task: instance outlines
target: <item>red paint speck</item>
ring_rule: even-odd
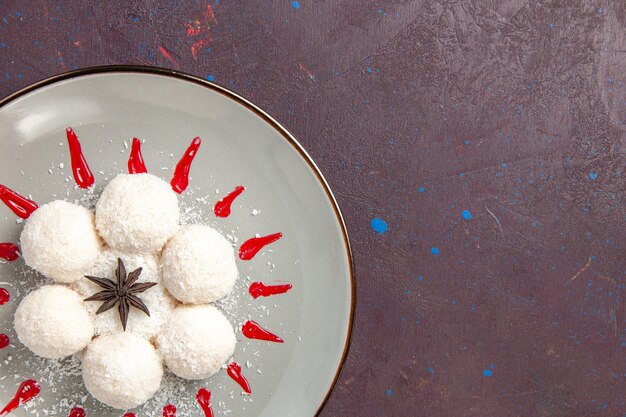
[[[20,386],[17,391],[15,395],[8,403],[0,412],[0,417],[8,414],[16,409],[20,406],[33,399],[41,392],[41,388],[37,381],[33,380],[25,380]]]
[[[241,367],[238,363],[234,362],[229,364],[227,370],[227,374],[236,382],[237,382],[246,393],[251,394],[251,389],[249,384],[246,378],[242,375],[241,371]]]
[[[189,23],[188,23],[184,26],[186,26],[186,32],[187,36],[192,37],[193,37],[199,34],[201,30],[200,26],[195,25],[197,26],[192,25]]]
[[[193,139],[193,140],[183,156],[178,163],[171,181],[171,185],[174,191],[180,194],[188,187],[188,181],[191,165],[201,144],[201,139],[197,137]]]
[[[200,388],[197,393],[196,398],[198,402],[206,417],[214,417],[214,415],[211,406],[211,392],[205,388]]]
[[[0,349],[3,349],[9,346],[10,342],[10,339],[8,335],[4,334],[0,334]]]
[[[127,413],[122,417],[136,417],[138,416],[134,413]]]
[[[197,54],[200,49],[208,45],[212,41],[212,37],[209,35],[207,38],[201,39],[197,41],[192,45],[191,50],[192,55],[195,60],[197,58]]]
[[[240,259],[245,260],[250,260],[264,247],[278,240],[282,237],[282,233],[277,233],[262,237],[256,237],[249,239],[242,244],[239,250],[239,255]]]
[[[214,208],[214,212],[217,217],[226,218],[231,214],[231,206],[233,202],[246,188],[242,186],[237,186],[234,190],[225,197],[221,199],[215,204]]]
[[[164,47],[160,46],[158,46],[158,49],[162,56],[172,63],[176,69],[180,69],[180,65],[179,64],[169,53]]]
[[[215,14],[211,5],[212,4],[207,4],[207,7],[204,15],[207,20],[211,22],[212,21],[213,23],[216,19],[215,18]]]
[[[17,260],[19,257],[19,248],[17,245],[10,243],[0,243],[0,258],[6,261],[11,262]]]
[[[24,197],[20,195],[12,190],[1,184],[0,185],[0,199],[18,216],[23,219],[27,219],[38,207],[38,206],[35,202]]]
[[[292,284],[272,285],[268,286],[262,282],[253,282],[249,288],[249,292],[255,300],[260,297],[266,297],[285,293],[292,289]]]
[[[141,141],[137,138],[133,138],[131,151],[130,156],[128,162],[128,168],[129,174],[147,173],[147,171],[141,151]]]
[[[176,411],[177,411],[175,406],[171,404],[167,404],[163,409],[163,417],[176,417]]]
[[[74,407],[70,412],[69,417],[85,417],[86,415],[84,409],[83,409],[79,407]]]
[[[90,169],[82,152],[81,146],[77,136],[71,127],[66,128],[66,134],[70,151],[72,170],[75,181],[80,188],[90,188],[94,183],[94,177]]]
[[[279,343],[283,343],[284,340],[270,332],[264,329],[257,323],[249,319],[242,327],[242,332],[244,336],[250,339],[254,339],[267,341]]]
[[[3,288],[0,288],[0,305],[3,305],[10,301],[10,294],[7,289]]]

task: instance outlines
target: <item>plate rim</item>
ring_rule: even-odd
[[[316,163],[296,138],[283,126],[265,111],[244,97],[224,87],[194,75],[178,70],[154,66],[132,65],[105,65],[99,66],[87,67],[53,75],[30,84],[0,99],[0,110],[10,103],[23,96],[46,86],[74,78],[97,74],[131,73],[155,75],[173,78],[184,81],[190,82],[218,93],[250,110],[274,128],[299,154],[316,176],[328,198],[330,202],[340,227],[348,260],[348,264],[350,284],[350,307],[348,327],[341,358],[332,382],[313,416],[317,417],[323,410],[335,389],[345,366],[352,340],[356,306],[356,285],[354,261],[350,242],[345,221],[333,192]]]

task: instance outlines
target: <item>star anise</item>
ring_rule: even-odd
[[[139,309],[150,317],[150,311],[141,299],[136,294],[141,293],[156,285],[156,282],[148,282],[136,283],[143,269],[139,268],[127,274],[126,269],[122,260],[118,257],[118,267],[115,272],[117,282],[109,279],[89,276],[84,277],[105,289],[84,300],[86,301],[104,301],[95,314],[100,314],[107,311],[115,306],[119,302],[118,309],[120,318],[124,331],[126,330],[129,312],[131,306]]]

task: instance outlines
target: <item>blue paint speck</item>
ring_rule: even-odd
[[[494,364],[492,363],[490,363],[489,367],[490,369],[494,369]]]
[[[412,294],[412,291],[410,290],[405,290],[404,292],[405,296],[406,294],[407,296]]]
[[[14,14],[18,17],[21,17],[22,15],[22,13],[18,11]]]
[[[464,140],[464,145],[470,145],[471,142],[468,140]]]
[[[550,29],[554,29],[555,27],[555,23],[550,23],[549,26]]]
[[[208,81],[214,81],[215,78],[214,75],[208,75],[207,78]]]
[[[388,229],[388,226],[386,221],[382,219],[378,218],[373,218],[370,223],[372,230],[380,234],[384,234]]]
[[[470,211],[468,210],[463,210],[461,214],[463,219],[468,220],[472,219],[472,215]]]
[[[292,3],[292,7],[295,9],[299,9],[300,8],[300,4],[299,1],[293,1]]]
[[[474,304],[473,303],[470,307],[470,309],[472,312],[476,312],[477,308],[478,307]]]
[[[424,280],[422,279],[424,279],[422,275],[419,275],[418,277],[418,281],[420,281],[420,282]]]
[[[434,256],[438,256],[440,251],[439,250],[437,247],[433,247],[431,248],[431,252]]]
[[[138,16],[133,16],[132,19],[134,22],[138,22],[140,21],[140,17]]]
[[[367,71],[368,73],[372,73],[373,71],[374,70],[370,67],[367,67]]]
[[[598,14],[602,14],[603,13],[603,9],[604,8],[600,7],[597,9]]]
[[[41,45],[40,44],[40,42],[36,40],[35,42],[34,40],[34,45],[37,46]]]
[[[418,192],[420,193],[424,193],[425,192],[425,188],[421,186],[418,188]]]
[[[384,14],[384,10],[379,8],[377,11],[378,14]]]
[[[432,367],[428,367],[428,372],[432,374],[434,374],[435,373],[435,369]]]
[[[6,48],[6,43],[2,42],[1,44],[0,42],[0,47],[2,48]]]
[[[589,178],[592,180],[594,180],[598,178],[598,174],[595,172],[590,172],[589,174]]]
[[[493,375],[493,371],[490,369],[484,369],[483,372],[483,376],[487,377],[491,377]]]
[[[392,389],[387,389],[386,391],[386,395],[390,396],[391,394],[392,396]]]

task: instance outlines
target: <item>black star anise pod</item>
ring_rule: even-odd
[[[126,330],[130,306],[134,306],[150,316],[149,310],[143,302],[136,294],[141,293],[156,285],[156,282],[148,282],[136,283],[143,269],[139,268],[127,274],[126,269],[122,260],[118,257],[118,267],[115,272],[117,283],[109,279],[89,276],[84,277],[105,289],[84,300],[86,301],[104,301],[95,314],[100,314],[112,308],[119,302],[118,310],[124,331]]]

